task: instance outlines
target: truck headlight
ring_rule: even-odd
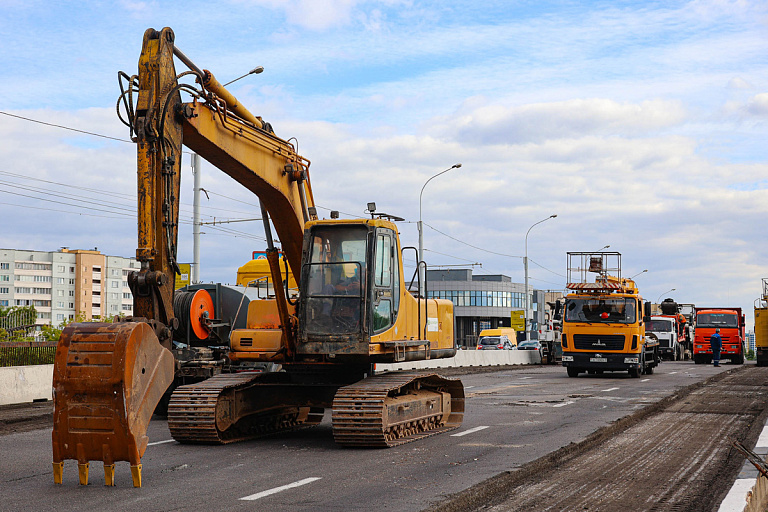
[[[573,362],[573,356],[563,355],[562,357],[562,361],[565,362]]]
[[[624,363],[629,364],[638,364],[639,362],[639,358],[637,357],[629,357],[624,359]]]

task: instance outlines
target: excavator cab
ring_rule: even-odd
[[[363,225],[318,225],[308,231],[307,242],[309,255],[304,266],[305,279],[301,281],[307,292],[300,313],[307,321],[298,323],[303,326],[300,338],[305,342],[311,339],[324,339],[338,341],[364,341],[365,329],[365,310],[368,275],[368,229]]]
[[[305,255],[301,282],[303,299],[299,311],[299,353],[354,354],[369,356],[368,344],[372,336],[391,328],[396,320],[400,304],[401,285],[396,230],[388,221],[368,220],[348,222],[320,221],[310,224],[305,236]]]

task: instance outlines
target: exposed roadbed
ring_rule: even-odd
[[[517,469],[499,475],[432,505],[428,512],[521,511],[698,511],[717,510],[744,462],[744,457],[730,445],[734,439],[753,447],[768,416],[768,369],[749,366],[738,367],[687,387],[664,399],[598,430],[580,443],[573,443]]]

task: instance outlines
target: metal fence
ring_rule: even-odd
[[[45,342],[0,342],[0,367],[21,366],[47,364],[54,364],[57,342],[53,341],[47,341]]]

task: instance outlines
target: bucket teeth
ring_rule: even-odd
[[[104,463],[104,470],[105,486],[115,486],[115,464],[108,464]]]
[[[54,482],[56,484],[63,484],[63,462],[52,462],[53,466]]]
[[[142,464],[136,465],[131,465],[131,469],[133,484],[134,487],[139,488],[142,486],[141,482]]]
[[[79,481],[80,485],[88,485],[89,473],[89,462],[84,463],[78,463]]]

